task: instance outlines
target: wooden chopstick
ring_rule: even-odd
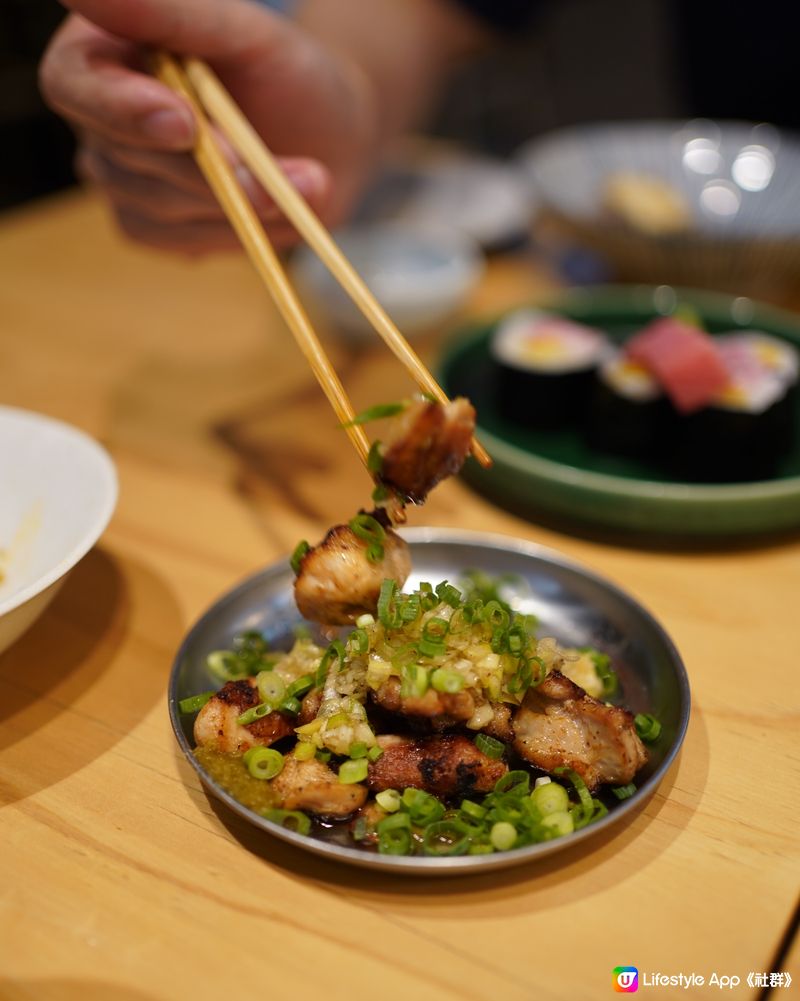
[[[316,377],[366,467],[370,444],[363,427],[351,424],[355,414],[351,403],[288,279],[260,221],[217,142],[191,83],[179,62],[167,53],[159,52],[153,55],[153,69],[157,78],[188,100],[195,114],[197,126],[197,139],[194,153],[196,161],[246,250],[252,263],[267,286],[283,318],[309,362]]]
[[[209,66],[197,58],[187,57],[184,61],[185,71],[204,109],[219,128],[252,172],[307,243],[318,255],[366,318],[405,367],[419,387],[441,403],[448,403],[448,397],[411,347],[335,242],[331,235],[285,175],[277,161]],[[473,455],[483,467],[491,466],[492,460],[481,444],[473,437],[471,448]]]

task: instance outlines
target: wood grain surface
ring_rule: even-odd
[[[656,796],[622,830],[543,862],[496,875],[450,881],[389,878],[328,864],[266,837],[208,799],[176,747],[166,712],[166,682],[175,650],[196,617],[237,580],[289,552],[299,537],[319,538],[328,525],[346,518],[368,497],[369,483],[306,366],[246,263],[236,256],[200,261],[175,259],[123,244],[95,199],[79,193],[4,218],[0,233],[0,401],[73,422],[103,442],[117,463],[121,490],[117,512],[99,545],[81,562],[38,624],[0,659],[0,998],[79,1001],[250,998],[355,1001],[374,997],[474,1001],[571,1001],[610,997],[612,967],[631,964],[646,972],[739,975],[744,983],[726,995],[757,998],[743,980],[750,970],[766,970],[793,912],[798,888],[798,750],[797,671],[800,540],[794,536],[716,547],[636,547],[603,535],[573,536],[505,514],[455,480],[442,485],[409,522],[495,531],[551,545],[622,585],[654,613],[675,639],[689,670],[695,706],[684,750]],[[354,347],[327,340],[334,363],[358,408],[409,391],[407,379],[382,344]],[[476,316],[541,296],[554,282],[536,261],[496,260],[467,309]],[[716,996],[705,988],[649,988],[663,998]],[[440,340],[434,335],[418,343],[424,359],[433,362]]]

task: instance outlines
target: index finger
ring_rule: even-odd
[[[77,16],[71,16],[53,38],[40,68],[40,84],[43,95],[51,107],[72,123],[108,139],[139,147],[169,150],[190,150],[193,144],[195,129],[192,111],[183,99],[144,71],[142,50],[133,44],[114,37]]]

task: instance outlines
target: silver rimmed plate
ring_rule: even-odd
[[[543,857],[590,839],[611,827],[625,823],[629,814],[655,791],[681,746],[689,719],[690,695],[686,671],[675,647],[659,623],[629,595],[602,578],[544,547],[507,537],[423,527],[402,531],[411,548],[414,572],[405,589],[413,589],[421,581],[454,581],[473,568],[492,575],[513,575],[516,607],[539,618],[539,635],[554,635],[563,645],[592,645],[608,653],[620,678],[623,702],[631,711],[654,713],[662,723],[662,736],[651,749],[650,762],[637,778],[638,789],[633,797],[613,807],[605,818],[571,836],[502,853],[444,858],[386,856],[350,845],[332,835],[302,836],[269,821],[240,804],[208,775],[193,755],[192,717],[179,713],[178,701],[215,686],[205,664],[208,652],[229,646],[233,637],[244,630],[260,629],[275,648],[289,648],[293,637],[292,630],[301,620],[293,601],[292,574],[287,561],[281,561],[244,581],[214,604],[189,632],[176,657],[169,683],[169,712],[178,743],[208,791],[240,816],[268,833],[297,847],[332,860],[388,872],[424,875],[465,874],[509,867]]]

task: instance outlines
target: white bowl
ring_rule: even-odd
[[[561,129],[545,135],[523,147],[516,160],[528,176],[544,210],[578,243],[601,254],[611,265],[617,277],[627,280],[709,287],[751,296],[778,297],[800,280],[800,200],[797,196],[800,173],[800,143],[769,125],[741,122],[716,122],[700,119],[687,122],[671,121],[590,124]],[[690,219],[681,230],[654,235],[614,219],[603,205],[609,179],[623,173],[655,179],[665,184],[683,203]]]
[[[50,417],[0,405],[0,474],[3,484],[0,499],[0,652],[14,642],[47,607],[69,572],[97,541],[110,519],[116,503],[118,488],[115,467],[104,449],[83,432]]]
[[[337,243],[403,334],[409,336],[431,329],[454,314],[478,280],[483,270],[483,256],[472,241],[461,232],[440,227],[385,223],[348,226],[334,234]],[[331,324],[336,332],[355,339],[374,336],[372,328],[314,253],[307,248],[300,248],[293,261],[293,276],[302,297],[315,319]]]

